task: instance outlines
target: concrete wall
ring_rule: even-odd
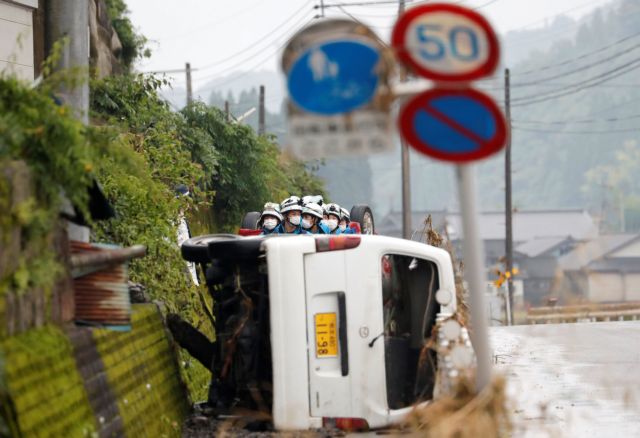
[[[189,408],[186,394],[180,378],[177,360],[157,307],[153,304],[133,305],[132,331],[121,332],[68,325],[63,326],[49,325],[31,330],[0,340],[0,436],[40,436],[63,437],[87,436],[108,437],[120,436],[139,437],[179,436],[181,425]]]
[[[624,275],[624,279],[625,295],[626,301],[640,301],[640,274],[636,273],[629,273]]]
[[[30,2],[8,2],[4,0],[0,0],[0,74],[5,74],[14,75],[24,80],[31,81],[34,79],[34,67],[33,12],[34,8],[26,5],[33,4]]]
[[[625,294],[623,276],[619,273],[608,273],[590,272],[588,275],[589,300],[593,302],[600,302],[625,301]]]

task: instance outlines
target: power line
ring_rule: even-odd
[[[617,122],[622,121],[631,120],[640,118],[640,114],[636,114],[638,115],[633,115],[621,117],[614,117],[599,119],[580,119],[552,121],[545,121],[523,120],[514,120],[514,123],[536,124],[547,125],[555,125],[578,124],[607,123]]]
[[[255,59],[256,54],[253,54],[248,57],[241,60],[217,72],[208,74],[204,76],[197,78],[197,81],[203,81],[215,77],[220,76],[233,71],[239,67]],[[286,30],[281,36],[282,37],[289,34],[293,31],[296,32],[300,29],[308,24],[313,19],[309,19],[305,16],[302,16],[294,25]],[[279,49],[283,47],[286,42],[279,46],[276,50],[271,53],[271,55],[275,55]],[[307,20],[302,26],[298,26],[302,21]],[[259,52],[263,52],[266,47],[263,47]]]
[[[286,41],[280,45],[272,52],[268,53],[266,57],[262,58],[260,62],[250,67],[248,70],[238,74],[227,80],[201,88],[197,91],[200,92],[207,91],[227,84],[233,82],[250,74],[253,72],[252,70],[262,65],[268,61],[273,56],[277,53],[286,45],[288,41]],[[310,19],[302,25],[298,30],[304,28],[308,24],[314,20]]]
[[[597,130],[575,131],[569,131],[549,130],[514,126],[512,129],[520,131],[532,132],[537,133],[562,134],[610,134],[615,133],[636,132],[640,132],[640,128],[619,129],[605,130]]]
[[[199,70],[205,70],[219,65],[237,57],[238,56],[251,50],[261,46],[261,43],[264,43],[266,38],[268,38],[277,32],[281,30],[283,26],[293,20],[293,18],[306,8],[308,8],[308,1],[303,6],[297,10],[281,23],[266,34],[259,38],[249,45],[237,51],[232,55],[230,56],[205,65],[199,68]],[[267,45],[274,41],[272,41],[265,44]],[[283,35],[287,33],[289,31],[285,31]],[[293,27],[297,26],[298,21]],[[307,17],[302,17],[303,19]]]
[[[194,34],[201,31],[201,30],[209,28],[214,25],[221,23],[226,22],[255,8],[255,6],[261,3],[265,3],[261,0],[256,0],[247,7],[228,16],[203,25],[184,33],[167,36],[164,37],[164,39],[180,39]]]
[[[523,76],[528,75],[534,73],[540,72],[559,67],[584,59],[613,47],[634,38],[638,37],[640,33],[635,33],[635,34],[627,36],[616,41],[612,43],[602,47],[598,49],[564,61],[557,63],[549,64],[545,66],[520,72],[516,72],[517,76]]]
[[[574,11],[591,6],[594,4],[603,2],[608,4],[611,0],[594,0],[559,12],[553,15],[545,17],[534,22],[530,22],[530,23],[511,30],[509,32],[520,31],[539,23],[544,23],[550,20]]]
[[[560,93],[551,92],[525,96],[514,100],[514,106],[523,106],[543,102],[579,92],[593,87],[630,72],[639,67],[640,60],[638,58],[618,67],[578,83],[574,84],[573,88]],[[595,82],[591,82],[597,79],[601,79]]]
[[[636,44],[630,48],[613,54],[613,55],[603,58],[589,64],[581,66],[572,70],[566,71],[555,75],[540,79],[528,82],[517,83],[513,85],[518,87],[536,85],[552,80],[560,78],[585,71],[595,66],[600,65],[613,60],[630,53],[639,48],[640,48],[640,44]]]

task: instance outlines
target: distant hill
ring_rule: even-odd
[[[503,65],[512,67],[514,204],[519,208],[585,208],[606,219],[606,210],[619,207],[632,194],[628,188],[618,190],[598,188],[594,180],[603,165],[616,166],[617,155],[623,146],[640,142],[640,134],[635,130],[640,112],[640,84],[636,67],[640,67],[640,2],[633,0],[617,0],[612,4],[598,9],[579,20],[561,16],[542,26],[510,32],[502,37],[504,53]],[[327,183],[332,197],[340,202],[367,202],[373,206],[378,216],[400,208],[400,153],[398,148],[392,153],[363,159],[326,161],[319,173]],[[238,116],[257,103],[257,89],[261,83],[267,87],[267,129],[278,136],[280,143],[286,142],[286,118],[281,106],[285,94],[282,74],[268,71],[239,72],[213,80],[195,91],[205,102],[222,107],[225,99],[232,101],[232,114]],[[457,209],[457,200],[453,167],[412,153],[412,202],[415,210]],[[500,154],[478,165],[479,189],[482,209],[504,209],[504,157]],[[480,82],[480,86],[502,103],[504,94],[502,71],[495,79]],[[246,119],[251,126],[257,127],[257,114]],[[638,193],[638,211],[640,216],[640,193]],[[608,218],[613,227],[616,220]]]

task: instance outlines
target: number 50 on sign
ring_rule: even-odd
[[[485,18],[471,10],[448,4],[430,4],[413,8],[404,13],[395,25],[392,36],[392,43],[398,57],[418,74],[429,79],[440,81],[468,81],[491,75],[497,66],[499,58],[499,46],[496,35]]]

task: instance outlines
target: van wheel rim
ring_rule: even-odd
[[[373,234],[373,219],[370,213],[366,212],[363,217],[362,230],[363,235],[364,234]]]

